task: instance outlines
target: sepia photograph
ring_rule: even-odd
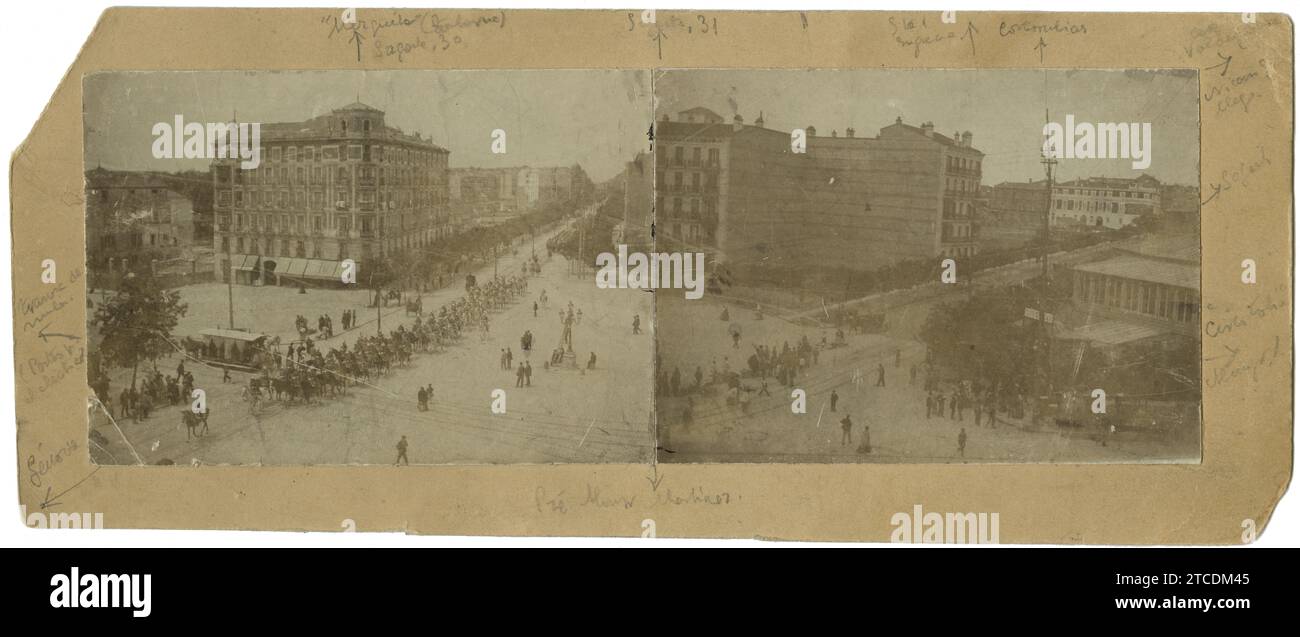
[[[591,283],[592,251],[614,234],[649,238],[649,198],[629,201],[625,185],[631,178],[649,183],[650,80],[648,71],[103,72],[86,76],[84,84],[88,379],[97,399],[90,409],[89,452],[98,464],[249,464],[253,465],[644,462],[653,457],[651,301],[636,290],[597,290]]]
[[[1108,2],[1046,10],[832,4],[555,9],[533,0],[492,7],[287,7],[265,0],[237,9],[176,0],[180,7],[15,4],[8,125],[9,293],[8,454],[17,464],[9,501],[21,521],[2,535],[23,548],[24,613],[172,626],[221,606],[303,618],[391,611],[418,586],[291,586],[372,576],[375,558],[262,552],[214,558],[123,550],[167,546],[290,548],[448,546],[873,546],[898,556],[902,581],[871,589],[877,599],[988,610],[1026,581],[1045,582],[1016,604],[1197,611],[1277,608],[1271,555],[1220,549],[1295,544],[1296,508],[1285,496],[1295,474],[1294,17],[1270,0],[1239,13],[1212,6]],[[975,550],[956,568],[989,581],[945,595],[917,554],[888,551],[894,544],[1046,546],[1060,557],[1021,560]]]
[[[665,70],[656,72],[655,181],[657,248],[705,253],[708,293],[698,302],[664,294],[656,296],[656,401],[661,462],[1070,462],[1153,463],[1200,461],[1200,291],[1198,74],[1193,70]]]

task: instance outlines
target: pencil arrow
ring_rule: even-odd
[[[656,491],[663,478],[659,473],[657,468],[657,464],[652,465],[654,476],[653,478],[647,477],[646,479],[650,482],[652,486],[652,490]]]
[[[358,31],[354,30],[351,33],[350,41],[355,42],[357,57],[357,61],[360,62],[362,58],[361,55],[361,45],[364,38]]]
[[[97,466],[96,468],[72,486],[62,491],[57,494],[51,495],[52,486],[47,487],[46,496],[40,504],[40,508],[45,509],[62,503],[54,499],[67,493],[76,488],[95,474],[101,468]]]
[[[72,340],[80,340],[80,336],[51,332],[46,332],[44,327],[39,330],[38,336],[45,342],[48,342],[50,337],[61,338]]]

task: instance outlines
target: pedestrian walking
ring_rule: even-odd
[[[864,430],[862,434],[862,440],[857,449],[857,453],[862,454],[868,454],[872,452],[872,449],[870,439],[870,431],[869,426],[864,426]]]
[[[837,404],[839,400],[839,396],[836,390],[833,389],[830,398],[830,408],[832,412],[837,412]]]
[[[637,335],[641,334],[640,325],[641,321],[638,313],[634,317],[632,324],[632,331],[633,335]]]
[[[427,411],[427,393],[424,387],[421,386],[417,393],[418,407],[418,411]]]
[[[958,443],[958,448],[959,456],[964,457],[964,452],[966,447],[967,439],[967,434],[964,428],[962,428],[959,433],[957,441]]]
[[[517,380],[516,387],[524,387],[525,368],[523,363],[521,362],[518,367],[516,372]]]
[[[843,447],[851,444],[851,432],[853,425],[850,414],[847,414],[840,422],[842,429],[842,433],[841,446]]]
[[[408,443],[407,442],[406,436],[403,435],[396,446],[398,453],[397,458],[395,462],[395,466],[402,464],[409,466],[409,460],[407,456]]]
[[[886,387],[885,378],[885,369],[883,363],[878,363],[877,375],[878,373],[877,381],[875,385],[877,387]]]
[[[531,381],[532,369],[530,360],[524,363],[524,372],[525,386],[531,386]]]

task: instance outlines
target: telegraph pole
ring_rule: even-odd
[[[1050,276],[1048,261],[1052,204],[1052,193],[1054,186],[1054,169],[1058,162],[1055,156],[1056,149],[1054,147],[1048,148],[1045,141],[1041,161],[1044,166],[1046,175],[1047,207],[1044,218],[1042,252],[1041,259],[1044,279]],[[1047,115],[1047,121],[1050,122],[1050,115]]]
[[[233,281],[235,274],[231,247],[234,237],[234,225],[233,212],[227,210],[227,233],[225,237],[226,275],[228,286],[228,326],[231,331],[235,329],[233,314]]]
[[[235,275],[233,264],[233,259],[230,248],[230,242],[231,236],[225,236],[226,242],[227,270],[226,275],[228,286],[228,325],[231,330],[235,330],[233,315],[233,279]]]
[[[1055,147],[1047,147],[1044,141],[1042,162],[1046,175],[1047,204],[1044,218],[1042,252],[1042,280],[1040,284],[1041,295],[1040,320],[1043,327],[1045,359],[1045,376],[1049,395],[1054,396],[1054,381],[1052,375],[1052,349],[1051,326],[1048,321],[1048,297],[1051,274],[1049,264],[1051,213],[1052,215],[1052,197],[1054,185],[1054,170],[1058,162],[1055,156],[1057,151]],[[1050,123],[1050,113],[1045,110],[1045,121]]]

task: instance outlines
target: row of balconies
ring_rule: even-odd
[[[367,202],[354,201],[350,203],[342,200],[326,202],[323,206],[336,211],[358,210],[363,211],[404,210],[446,205],[450,202],[442,197],[431,203],[415,203],[408,205],[395,201],[390,203],[377,201]],[[308,203],[304,206],[299,206],[290,200],[281,204],[277,202],[273,205],[249,205],[248,202],[238,205],[232,202],[225,202],[217,201],[215,208],[223,210],[246,210],[250,212],[265,211],[310,211],[319,210],[323,205]]]
[[[709,169],[720,169],[720,161],[717,160],[677,158],[660,155],[658,155],[658,164],[673,167],[699,167]]]
[[[216,187],[223,188],[229,187],[248,188],[268,187],[272,188],[289,187],[350,187],[355,179],[348,177],[334,177],[329,179],[310,177],[300,181],[292,177],[283,183],[273,180],[263,180],[255,182],[251,180],[235,180],[232,184],[220,183]],[[405,188],[433,188],[446,187],[447,183],[419,183],[415,180],[405,183],[398,179],[375,177],[356,177],[357,185],[368,187]]]
[[[703,184],[699,185],[691,184],[661,184],[658,189],[662,192],[710,193],[716,193],[718,190],[718,186],[715,182],[711,184]]]
[[[275,239],[282,238],[301,238],[310,237],[328,239],[365,239],[374,238],[377,234],[375,230],[364,230],[350,229],[346,230],[335,228],[312,229],[306,232],[277,230],[264,231],[249,227],[245,227],[235,231],[233,235],[256,236]],[[225,226],[217,228],[218,232],[226,233],[230,232]]]

